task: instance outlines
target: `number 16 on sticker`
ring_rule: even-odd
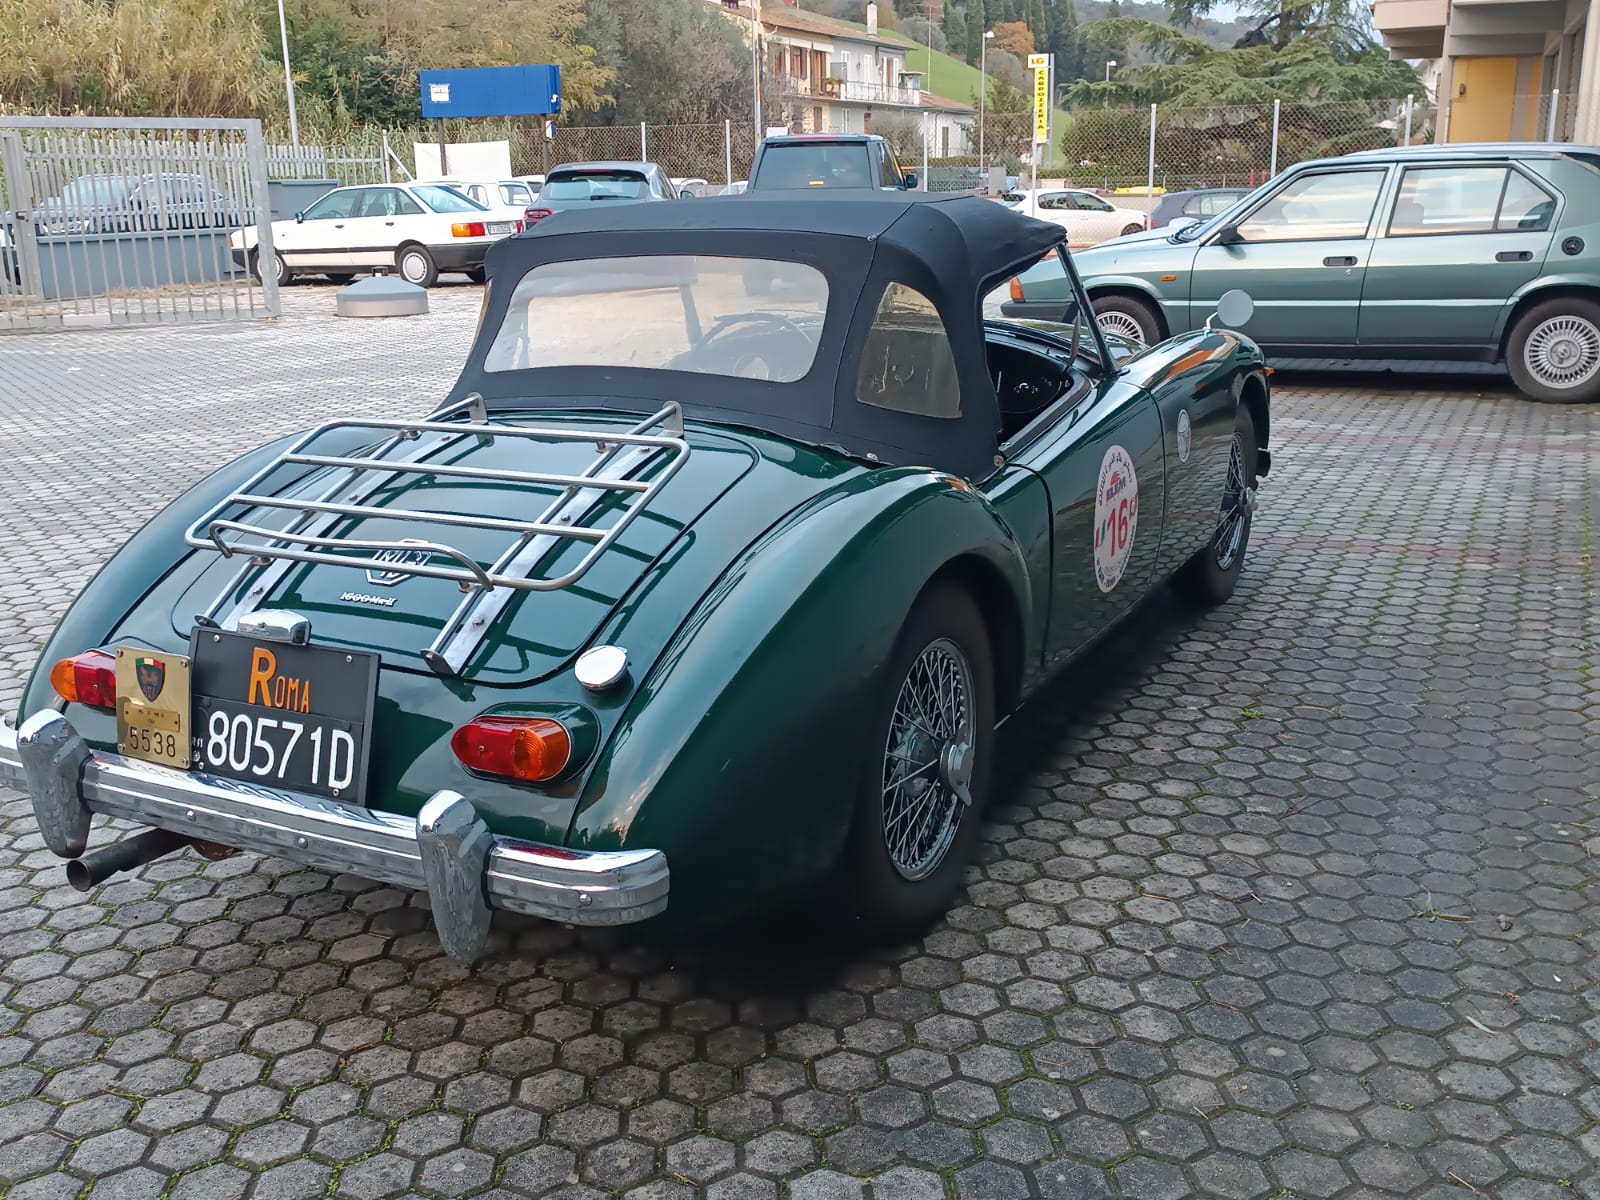
[[[1110,592],[1116,587],[1127,565],[1136,536],[1138,507],[1138,482],[1132,459],[1120,444],[1108,448],[1102,460],[1096,491],[1094,534],[1094,564],[1098,587],[1104,592]]]

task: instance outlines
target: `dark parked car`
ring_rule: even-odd
[[[681,198],[679,191],[658,164],[638,161],[599,161],[562,164],[549,172],[541,189],[525,212],[524,221],[530,225],[563,210],[575,208],[587,209],[593,205],[670,200]]]
[[[1152,212],[1148,227],[1153,229],[1167,226],[1177,219],[1204,220],[1223,212],[1249,193],[1249,189],[1198,189],[1166,193]]]
[[[882,135],[858,134],[806,134],[768,137],[759,144],[748,187],[752,191],[825,189],[865,189],[910,190],[918,186],[915,174],[904,171]]]
[[[445,950],[469,959],[484,951],[496,908],[583,926],[667,919],[692,928],[807,895],[861,932],[901,942],[944,913],[975,852],[1002,744],[995,726],[1171,577],[1200,606],[1226,602],[1245,564],[1257,479],[1269,471],[1269,383],[1259,349],[1232,329],[1202,328],[1119,363],[1088,314],[1060,229],[973,198],[854,191],[814,197],[758,196],[677,206],[596,204],[490,246],[484,309],[459,380],[430,417],[338,421],[254,449],[155,514],[86,588],[51,636],[20,702],[20,727],[0,719],[0,784],[29,792],[42,841],[81,888],[195,842],[212,858],[241,849],[424,891]],[[1073,311],[1051,328],[981,320],[985,292],[1048,254],[1068,277]],[[141,834],[86,853],[94,812],[149,827]],[[742,292],[742,266],[766,263],[771,298]]]

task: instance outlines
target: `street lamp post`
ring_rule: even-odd
[[[755,137],[758,145],[763,135],[763,129],[761,92],[762,60],[761,49],[760,0],[752,0],[753,91],[753,109],[755,128]]]
[[[1109,84],[1109,79],[1112,69],[1118,66],[1117,60],[1107,60],[1105,64],[1105,82]]]
[[[978,123],[980,172],[986,169],[986,163],[984,151],[984,115],[987,87],[986,64],[986,55],[987,41],[994,38],[994,32],[990,30],[983,33],[980,45],[980,102]]]
[[[286,85],[288,112],[292,143],[297,149],[300,144],[297,117],[295,94],[290,63],[284,0],[278,0],[278,14],[280,22],[280,33]]]

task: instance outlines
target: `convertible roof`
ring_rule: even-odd
[[[842,189],[825,195],[807,191],[769,191],[703,198],[687,203],[599,206],[559,212],[511,240],[528,241],[624,232],[664,234],[662,253],[672,235],[684,233],[740,232],[888,241],[939,273],[960,272],[975,285],[1045,254],[1066,237],[1062,227],[1014,213],[999,203],[972,195]]]
[[[780,191],[659,203],[595,203],[548,216],[529,231],[492,244],[485,259],[490,279],[480,331],[449,401],[477,393],[489,403],[532,408],[598,407],[652,413],[664,399],[678,399],[689,417],[752,427],[894,465],[925,465],[980,479],[993,471],[1000,424],[998,404],[987,367],[981,311],[984,293],[1064,243],[1065,231],[979,197],[843,190],[831,193]],[[827,278],[828,300],[811,369],[792,384],[695,372],[618,366],[559,366],[491,371],[486,368],[487,351],[505,322],[519,282],[545,264],[611,261],[651,256],[708,256],[748,260],[755,275],[745,274],[753,311],[763,309],[759,262],[770,259],[806,263]],[[859,400],[858,386],[867,334],[889,285],[906,285],[929,299],[938,312],[956,369],[961,403],[957,415],[937,417],[870,405]],[[628,338],[625,310],[618,313],[617,337]]]

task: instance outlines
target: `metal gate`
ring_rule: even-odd
[[[91,325],[233,320],[274,317],[281,311],[276,280],[254,278],[249,249],[272,247],[265,144],[256,120],[0,117],[0,332]]]

